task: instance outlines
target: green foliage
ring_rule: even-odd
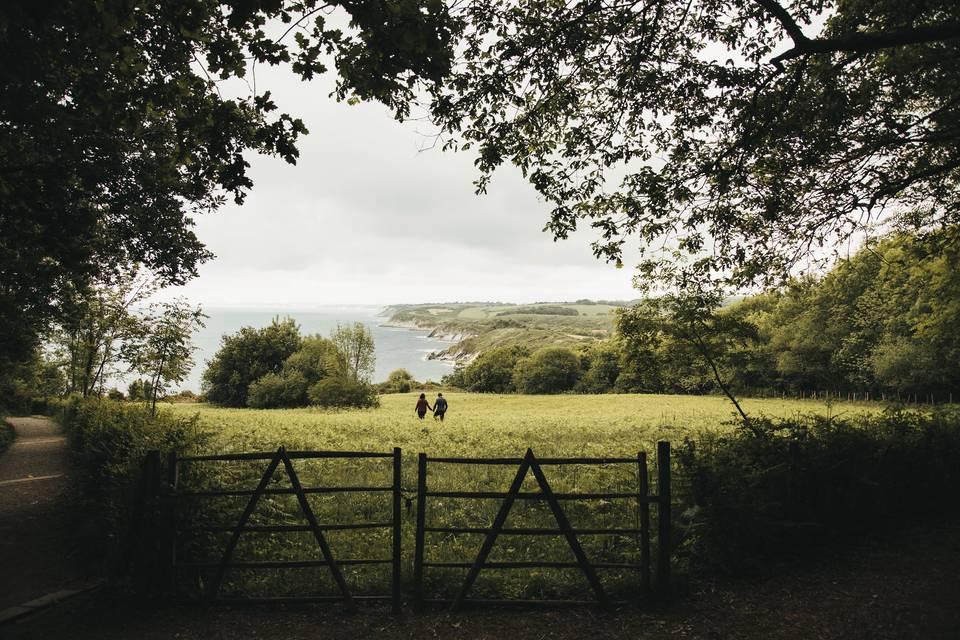
[[[528,357],[520,359],[516,364],[513,374],[513,383],[519,393],[538,394],[559,393],[573,389],[580,376],[580,368],[577,356],[571,350],[561,347],[552,347],[538,350]]]
[[[463,382],[466,388],[472,391],[501,393],[515,391],[513,376],[515,366],[519,360],[529,355],[529,350],[524,347],[501,347],[483,352],[463,370]]]
[[[203,375],[203,393],[209,401],[226,406],[241,407],[246,405],[250,385],[260,377],[269,373],[279,374],[288,358],[301,348],[302,342],[298,327],[292,319],[288,318],[284,320],[274,319],[270,326],[259,329],[244,327],[236,334],[223,336],[220,348],[208,365]]]
[[[308,392],[308,398],[312,404],[327,408],[346,408],[351,407],[358,408],[375,407],[379,405],[379,400],[374,388],[368,383],[343,377],[328,377],[309,387]]]
[[[149,401],[153,396],[152,384],[150,380],[146,380],[138,378],[129,383],[127,391],[127,398],[132,401]]]
[[[336,328],[331,332],[330,341],[333,345],[337,357],[338,375],[349,377],[355,382],[369,382],[375,366],[375,345],[372,333],[362,322],[355,322],[352,326],[337,324]]]
[[[307,395],[308,381],[301,372],[294,370],[285,370],[281,373],[268,373],[254,381],[249,387],[246,405],[252,408],[265,409],[303,406],[307,405]]]
[[[578,384],[578,390],[588,393],[606,393],[614,390],[621,373],[621,347],[616,341],[611,340],[597,343],[581,355],[581,369],[583,373]]]
[[[522,307],[518,307],[497,313],[496,316],[522,315],[545,315],[568,316],[579,316],[578,310],[574,308],[561,306],[543,305],[545,306]]]
[[[197,415],[178,415],[166,411],[152,412],[148,406],[136,403],[125,403],[96,398],[82,399],[76,398],[61,403],[59,419],[68,437],[86,515],[83,528],[77,533],[88,552],[111,564],[116,560],[130,523],[130,499],[147,451],[155,449],[161,451],[161,461],[169,451],[191,452],[204,445],[210,435],[199,427]]]
[[[0,419],[0,454],[2,454],[9,446],[15,438],[15,432],[12,426],[8,424],[5,420]]]
[[[688,494],[684,495],[688,549],[700,566],[745,574],[773,567],[776,563],[810,557],[817,549],[840,538],[941,514],[946,509],[954,509],[960,500],[960,415],[957,411],[928,413],[891,410],[881,415],[833,419],[822,416],[752,420],[762,437],[740,430],[721,435],[713,434],[687,439],[677,456],[681,472],[689,482]]]
[[[492,0],[458,5],[451,28],[458,62],[441,84],[427,84],[431,115],[451,149],[473,149],[481,175],[476,184],[484,192],[497,166],[514,163],[553,210],[545,227],[556,238],[567,238],[580,226],[589,225],[602,235],[593,245],[596,256],[619,263],[632,235],[644,254],[638,284],[650,288],[716,278],[733,288],[781,282],[798,264],[828,259],[821,247],[838,248],[877,217],[927,229],[957,219],[960,169],[960,73],[958,69],[960,6],[955,0],[904,0],[796,2],[737,0],[653,0],[643,5],[617,3]]]
[[[169,5],[126,1],[92,3],[73,0],[41,4],[7,2],[0,4],[0,50],[4,71],[0,83],[0,118],[6,133],[0,142],[0,193],[3,197],[3,230],[0,246],[0,355],[27,358],[48,322],[61,317],[65,301],[95,278],[108,279],[115,266],[137,261],[157,273],[164,284],[180,284],[196,275],[198,266],[211,256],[192,230],[194,215],[218,209],[228,196],[240,204],[253,184],[247,170],[250,151],[278,156],[292,165],[297,158],[296,140],[307,131],[302,121],[279,111],[269,92],[257,92],[255,81],[247,95],[219,91],[221,81],[243,83],[257,65],[288,65],[305,80],[327,71],[324,62],[335,58],[343,92],[348,88],[363,98],[380,99],[399,114],[406,113],[404,96],[413,96],[413,77],[436,81],[449,67],[452,52],[443,3],[334,3],[348,15],[340,29],[327,24],[326,4],[313,0],[293,2],[228,2],[200,0]],[[288,25],[295,37],[280,37],[267,23]]]
[[[313,384],[326,377],[334,375],[343,375],[341,359],[333,342],[318,335],[304,337],[298,350],[288,357],[283,366],[284,372],[296,372],[303,376],[307,384]]]
[[[386,381],[377,386],[380,393],[408,393],[415,386],[419,386],[419,384],[410,372],[402,368],[393,371],[389,374]]]

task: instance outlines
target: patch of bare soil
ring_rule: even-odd
[[[54,609],[1,630],[10,640],[37,638],[108,639],[212,639],[243,638],[259,639],[436,638],[479,638],[495,640],[601,638],[661,639],[672,638],[720,639],[751,638],[924,639],[960,639],[960,523],[952,523],[863,541],[855,550],[761,580],[694,584],[692,592],[664,610],[570,611],[477,610],[455,614],[437,613],[391,615],[386,608],[363,608],[355,614],[345,614],[336,607],[236,608],[141,603],[105,593],[70,601]]]

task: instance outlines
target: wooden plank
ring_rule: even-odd
[[[253,605],[292,604],[309,604],[339,602],[343,601],[342,596],[309,596],[241,597],[220,598],[213,603],[232,606]],[[388,595],[354,595],[351,600],[363,602],[374,602],[391,600],[392,596]]]
[[[528,456],[531,460],[530,467],[542,490],[547,496],[547,501],[575,556],[579,565],[600,603],[606,604],[607,598],[599,579],[587,558],[562,508],[553,493],[547,480],[533,454],[532,450],[528,449]]]
[[[391,492],[393,487],[346,486],[340,487],[304,487],[303,492],[307,494],[318,494],[360,492]],[[180,492],[176,497],[198,497],[245,496],[252,495],[255,490],[239,489],[215,490]],[[296,492],[291,488],[271,488],[264,491],[262,495],[292,495]]]
[[[242,528],[242,533],[265,533],[298,532],[313,531],[313,526],[308,525],[249,525]],[[325,531],[353,530],[383,528],[393,528],[393,522],[379,522],[375,523],[351,523],[341,524],[319,525],[320,530]],[[217,532],[235,531],[236,527],[228,525],[199,525],[194,527],[184,528],[180,533]]]
[[[650,570],[650,517],[649,502],[645,500],[638,500],[640,535],[639,541],[640,545],[641,569],[641,588],[642,596],[649,596],[651,575]],[[645,498],[649,491],[649,481],[646,452],[639,452],[637,461],[638,465],[638,491]]]
[[[657,588],[659,595],[662,599],[669,599],[670,595],[671,515],[671,494],[670,443],[665,441],[659,441],[657,448],[658,484],[659,505],[658,512],[658,551]]]
[[[282,446],[268,465],[258,485],[245,508],[226,547],[214,579],[210,585],[207,596],[207,600],[216,600],[229,563],[240,537],[241,533],[257,504],[263,492],[281,461]]]
[[[393,455],[393,497],[392,512],[393,518],[392,541],[392,610],[394,614],[399,614],[402,606],[401,575],[402,545],[401,535],[402,507],[402,479],[401,475],[402,453],[400,448],[394,448]]]
[[[566,493],[553,493],[554,498],[558,500],[581,500],[604,499],[644,499],[654,502],[658,501],[655,496],[642,496],[637,492],[578,493]],[[428,493],[429,497],[458,498],[481,499],[479,498],[502,499],[507,498],[509,494],[505,492],[479,491],[433,491]],[[543,492],[520,492],[513,498],[524,500],[547,500]]]
[[[528,535],[537,536],[562,535],[563,531],[559,529],[547,528],[503,528],[499,534],[504,535]],[[425,532],[432,533],[473,534],[487,534],[492,530],[487,527],[425,527]],[[578,535],[635,535],[642,531],[638,528],[620,528],[618,529],[573,529],[574,533]]]
[[[547,608],[572,608],[588,606],[596,606],[596,600],[551,600],[515,599],[479,599],[468,598],[461,602],[462,607],[480,606],[534,608],[542,607]],[[424,600],[423,605],[449,605],[453,603],[453,599],[434,598]],[[633,604],[626,601],[611,601],[607,604],[614,605],[622,605]]]
[[[226,568],[235,569],[277,569],[323,567],[330,566],[334,564],[327,560],[291,560],[287,561],[241,561],[228,563]],[[392,563],[392,559],[346,559],[336,561],[336,565],[379,565]],[[195,563],[180,563],[180,568],[191,568],[206,569],[219,567],[221,563],[217,562],[199,562]]]
[[[631,458],[611,457],[571,457],[567,458],[537,458],[538,464],[543,465],[590,464],[589,465],[634,463],[635,459]],[[497,465],[517,465],[522,464],[524,458],[472,458],[450,457],[429,457],[428,462],[456,464]]]
[[[353,606],[351,593],[326,541],[325,537],[317,521],[307,498],[303,491],[298,477],[290,459],[287,455],[283,447],[278,451],[287,473],[295,490],[299,504],[313,531],[313,535],[321,549],[323,556],[329,563],[330,570],[342,594],[346,607],[351,610]]]
[[[573,568],[583,568],[579,562],[556,561],[496,561],[492,562],[483,562],[481,569],[516,569],[539,568],[558,568],[562,569]],[[474,567],[475,563],[465,562],[425,562],[423,566],[429,568],[454,568],[461,569]],[[595,569],[638,569],[642,566],[638,563],[591,563],[591,567]]]
[[[177,548],[178,540],[176,502],[174,498],[179,484],[179,465],[176,451],[169,451],[167,459],[167,488],[169,499],[167,500],[169,536],[168,545],[169,563],[167,567],[168,575],[167,587],[170,596],[175,596],[177,588]]]
[[[520,465],[511,484],[507,497],[502,503],[492,525],[491,530],[484,539],[480,550],[459,592],[450,607],[451,611],[457,610],[466,598],[490,552],[500,531],[503,527],[516,496],[519,492],[530,466],[530,459],[533,453],[529,448],[527,454]]]
[[[390,453],[345,451],[289,451],[285,453],[289,459],[315,459],[338,458],[391,458],[394,454]],[[272,459],[274,454],[266,452],[252,452],[248,453],[214,454],[208,455],[186,456],[180,456],[180,462],[221,461],[242,461],[267,460]]]
[[[427,455],[421,452],[418,456],[418,475],[416,527],[415,536],[414,581],[414,611],[420,611],[423,603],[423,576],[424,554],[424,538],[425,516],[427,493]]]

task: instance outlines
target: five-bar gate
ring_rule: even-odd
[[[609,604],[610,600],[597,575],[597,570],[612,569],[638,570],[640,580],[639,597],[644,597],[650,594],[651,569],[650,548],[650,504],[657,505],[658,536],[657,591],[666,598],[669,589],[670,517],[670,443],[660,442],[657,449],[658,495],[649,495],[646,453],[641,452],[634,458],[537,458],[529,448],[523,458],[475,458],[429,457],[421,452],[418,467],[418,498],[414,577],[414,606],[418,611],[428,604],[444,604],[455,610],[466,604],[582,605],[588,603]],[[515,600],[473,599],[468,596],[480,571],[487,569],[518,569],[523,568],[578,568],[584,574],[594,594],[594,600]],[[628,492],[562,493],[552,490],[542,465],[635,464],[637,469],[637,490]],[[437,491],[428,489],[428,463],[471,465],[519,465],[508,492],[477,491]],[[562,501],[630,499],[636,500],[639,513],[639,526],[634,528],[572,528],[561,505]],[[538,536],[551,535],[564,537],[575,558],[575,562],[540,561],[490,562],[488,557],[499,535]],[[426,522],[427,503],[430,498],[459,499],[501,499],[500,507],[490,528],[428,526]],[[591,562],[580,543],[580,535],[637,535],[640,555],[640,563],[613,563]],[[471,562],[431,562],[426,559],[426,533],[484,535],[477,557]],[[546,502],[557,523],[557,528],[506,528],[505,523],[515,500],[537,500]],[[432,568],[460,568],[470,570],[454,599],[426,598],[424,591],[424,571]],[[526,477],[531,471],[539,487],[539,492],[522,492],[521,488]]]
[[[202,525],[179,529],[174,525],[169,552],[172,586],[176,588],[177,572],[186,568],[213,571],[213,578],[206,587],[204,596],[208,601],[279,602],[310,602],[341,601],[351,608],[355,600],[390,600],[395,612],[400,610],[401,600],[401,449],[395,448],[391,454],[349,451],[287,451],[281,446],[275,453],[245,453],[192,456],[171,455],[168,462],[170,496],[173,511],[179,501],[230,496],[250,496],[238,521],[233,524]],[[335,596],[311,596],[256,598],[221,598],[220,589],[227,571],[231,569],[289,569],[325,566],[330,571],[340,593]],[[294,464],[294,459],[379,458],[392,460],[393,483],[389,486],[302,486]],[[313,494],[384,492],[392,493],[392,516],[388,521],[374,522],[321,523],[317,520],[307,496]],[[269,461],[256,489],[181,490],[179,483],[181,465],[202,462]],[[266,534],[282,534],[288,532],[310,532],[322,554],[322,560],[274,560],[238,561],[233,558],[240,537],[245,533]],[[326,540],[325,532],[340,530],[384,528],[392,529],[392,553],[390,558],[338,558]],[[291,494],[296,496],[299,508],[306,521],[306,525],[252,525],[247,523],[263,495]],[[341,571],[342,566],[388,564],[393,565],[390,594],[356,596],[352,594]],[[197,532],[227,532],[232,533],[217,562],[184,563],[178,559],[178,540],[182,535]],[[282,466],[290,487],[270,487],[275,471]]]

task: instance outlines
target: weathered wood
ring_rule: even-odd
[[[243,561],[231,562],[226,565],[228,569],[270,569],[327,567],[335,565],[351,566],[360,565],[374,565],[391,564],[393,559],[341,559],[334,562],[327,560],[302,560],[280,561]],[[196,563],[184,563],[180,566],[187,568],[197,568],[202,569],[217,568],[221,566],[221,562],[198,562]],[[339,600],[343,600],[343,596],[339,596]]]
[[[282,446],[276,453],[268,465],[258,485],[245,508],[223,553],[219,567],[209,588],[207,596],[207,600],[216,600],[229,563],[244,528],[267,485],[272,478],[273,474],[281,462]]]
[[[313,459],[336,458],[392,458],[393,453],[346,451],[287,451],[286,454],[289,459]],[[219,461],[240,461],[271,460],[274,454],[263,452],[218,454],[189,456],[180,456],[180,462]]]
[[[670,567],[671,545],[671,492],[670,443],[665,441],[659,441],[657,448],[658,486],[659,505],[658,510],[658,552],[657,585],[659,596],[663,599],[669,599],[671,587]]]
[[[458,609],[468,594],[473,585],[495,542],[500,531],[503,527],[516,496],[519,492],[530,465],[530,449],[520,465],[511,484],[508,495],[501,504],[490,531],[484,539],[479,553],[451,607],[451,611]]]
[[[401,530],[402,512],[401,475],[402,453],[400,448],[394,448],[393,454],[393,496],[392,507],[393,519],[392,542],[392,610],[394,614],[399,614],[402,606],[401,577],[401,561],[402,549]]]
[[[500,531],[500,535],[533,535],[554,536],[563,534],[562,529],[546,528],[504,528]],[[425,527],[424,531],[430,533],[473,534],[488,534],[492,529],[488,527]],[[631,535],[640,533],[642,529],[636,528],[595,529],[585,528],[576,528],[572,531],[578,535]]]
[[[302,489],[307,494],[321,494],[355,492],[393,492],[393,487],[342,486],[344,487],[311,487]],[[177,497],[195,497],[248,496],[253,494],[255,490],[239,489],[231,490],[212,490],[181,492]],[[292,495],[296,492],[291,488],[272,488],[264,490],[261,495]]]
[[[421,611],[423,602],[423,576],[424,554],[424,538],[425,516],[427,493],[427,457],[425,453],[418,454],[417,520],[415,544],[414,573],[414,611]]]
[[[649,502],[644,499],[638,500],[640,532],[641,582],[641,593],[643,597],[649,596],[651,584],[650,559],[650,517]],[[638,486],[641,496],[646,497],[649,491],[649,481],[646,452],[639,452],[637,457],[638,471]]]
[[[563,492],[553,494],[552,497],[558,500],[629,499],[648,499],[652,502],[657,502],[656,497],[645,497],[636,492],[576,493]],[[427,493],[429,497],[484,499],[504,499],[509,496],[507,492],[478,491],[434,491]],[[513,498],[523,500],[546,500],[547,496],[542,492],[520,492]]]
[[[614,464],[635,463],[634,458],[612,457],[571,457],[567,458],[537,458],[538,464],[543,465],[559,465],[582,464],[590,465],[605,464]],[[428,462],[457,464],[480,465],[518,465],[523,463],[524,458],[474,458],[452,457],[429,457]]]
[[[298,532],[313,531],[313,526],[308,525],[249,525],[242,528],[242,533],[265,533]],[[360,529],[393,528],[394,522],[336,524],[318,525],[322,531],[357,530]],[[237,530],[235,525],[199,525],[181,530],[182,533],[210,532],[223,532]]]
[[[179,483],[179,465],[176,451],[169,451],[167,459],[167,507],[168,511],[166,519],[167,523],[169,564],[166,568],[167,572],[167,587],[170,596],[175,596],[177,589],[177,546],[178,542],[177,531],[177,515],[175,498]]]
[[[348,609],[353,609],[352,597],[347,584],[336,562],[321,530],[293,466],[283,447],[280,447],[279,453],[290,480],[296,492],[299,504],[313,531],[314,537],[321,549],[323,556],[329,563],[330,570],[343,596],[345,604]]]
[[[605,604],[607,600],[604,590],[596,574],[578,540],[562,508],[554,495],[550,486],[531,449],[528,449],[527,456],[531,459],[530,466],[543,492],[548,496],[547,501],[575,556],[580,567],[591,586],[599,602]]]
[[[496,561],[494,562],[485,562],[480,565],[480,569],[516,569],[539,568],[578,568],[582,570],[583,566],[580,562],[556,561]],[[475,567],[477,562],[425,562],[423,566],[429,568],[450,568],[462,569]],[[638,563],[590,563],[589,566],[593,569],[638,569],[642,566]]]

